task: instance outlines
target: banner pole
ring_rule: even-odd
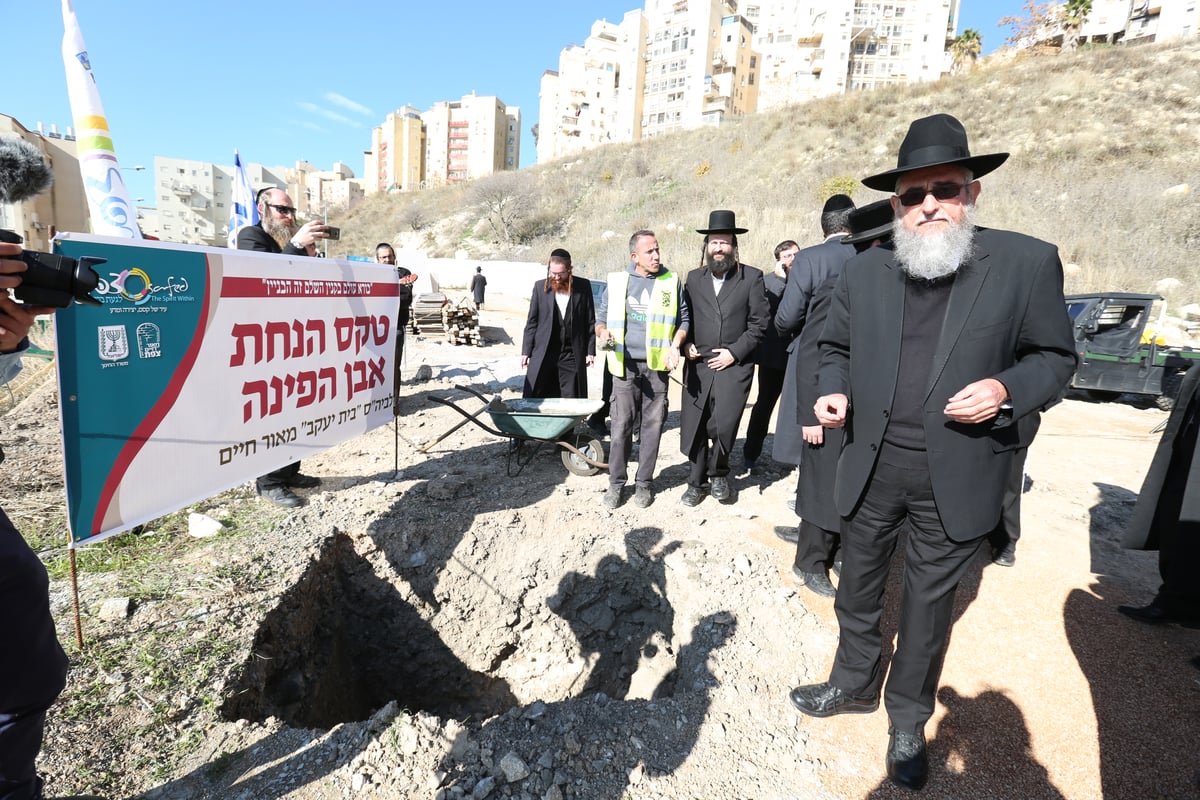
[[[77,647],[81,653],[84,646],[82,633],[76,557],[76,548],[73,539],[69,546],[69,567],[73,599],[73,605],[74,623]]]

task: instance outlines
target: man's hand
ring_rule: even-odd
[[[325,223],[319,220],[310,220],[302,225],[292,237],[291,242],[297,245],[307,248],[314,246],[317,241],[328,238],[326,232],[327,227]]]
[[[944,410],[945,415],[956,422],[975,424],[990,420],[998,415],[1001,404],[1008,399],[1008,391],[1002,383],[991,377],[969,384],[950,398]]]
[[[801,426],[802,436],[805,442],[814,446],[821,446],[824,442],[824,428],[819,425],[815,426]]]
[[[818,420],[823,427],[838,428],[842,427],[845,423],[849,404],[847,395],[839,393],[819,397],[814,405],[814,412]]]
[[[725,348],[714,348],[712,357],[706,363],[711,370],[720,371],[734,364],[736,360],[729,349]]]
[[[520,367],[524,369],[528,367],[529,361],[530,360],[528,355],[522,354],[520,357]]]
[[[677,367],[681,360],[681,354],[678,346],[672,345],[667,351],[667,356],[666,354],[668,370],[672,371]]]
[[[688,359],[693,361],[700,358],[700,353],[694,343],[688,343],[683,350],[683,355]]]
[[[27,266],[20,258],[22,247],[18,244],[0,243],[0,289],[9,289],[16,288],[20,283],[20,273],[26,272]]]
[[[585,358],[585,362],[587,367],[592,367],[595,362],[595,355],[587,355]]]

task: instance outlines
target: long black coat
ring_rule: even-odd
[[[951,540],[966,541],[991,531],[999,517],[1014,450],[1020,443],[1015,420],[1047,406],[1065,386],[1076,366],[1072,329],[1062,292],[1063,274],[1056,247],[1045,242],[1013,232],[978,229],[975,256],[956,273],[930,372],[930,381],[923,406],[930,478],[942,523]],[[820,339],[821,359],[818,378],[820,395],[844,393],[851,403],[837,479],[837,507],[843,517],[853,513],[868,484],[889,417],[897,384],[905,297],[905,276],[891,248],[875,247],[849,260],[838,279]],[[991,377],[1006,385],[1012,409],[985,423],[965,424],[949,421],[942,412],[948,399],[970,383]]]
[[[307,250],[295,247],[290,242],[283,248],[263,229],[261,223],[244,227],[238,231],[236,244],[238,249],[273,253],[278,254],[307,256]]]
[[[524,384],[524,397],[534,397],[539,375],[544,367],[553,365],[546,362],[547,353],[555,360],[559,352],[559,342],[553,340],[555,319],[558,313],[553,291],[547,292],[543,281],[537,281],[532,289],[529,312],[523,336],[521,353],[530,357]],[[595,356],[595,313],[591,282],[584,278],[573,277],[566,313],[563,320],[576,366],[574,397],[587,398],[586,356]]]
[[[804,328],[815,291],[830,277],[838,273],[844,265],[856,252],[853,245],[842,244],[840,237],[800,250],[793,263],[781,301],[775,315],[775,327],[781,338],[788,342],[786,374],[781,395],[772,454],[773,459],[781,463],[800,464],[807,447],[802,437],[799,418],[800,409],[795,390],[802,368],[815,373],[817,366],[816,360],[806,364],[798,351],[798,338]]]
[[[704,409],[711,398],[713,402],[713,414],[719,430],[719,441],[727,453],[732,450],[741,416],[746,405],[754,373],[754,356],[770,318],[762,271],[753,267],[741,265],[727,277],[719,295],[714,294],[711,274],[707,268],[695,269],[688,273],[684,288],[684,297],[690,311],[690,324],[685,345],[694,344],[702,354],[701,359],[685,361],[681,419],[681,452],[690,456],[697,434],[704,437],[705,431],[699,429]],[[737,361],[723,370],[715,371],[707,368],[706,361],[713,348],[728,348]]]
[[[835,501],[835,489],[837,466],[843,442],[843,428],[825,428],[822,445],[805,444],[799,471],[797,512],[802,519],[828,531],[838,531],[842,522]],[[837,279],[836,273],[823,283],[813,295],[804,328],[796,341],[797,360],[804,366],[797,371],[794,393],[798,403],[798,425],[807,427],[819,425],[813,408],[819,395],[817,383],[817,366],[820,356],[819,344],[820,334],[828,312],[830,297]]]
[[[1162,545],[1163,526],[1181,529],[1200,523],[1200,447],[1195,448],[1190,463],[1180,463],[1175,457],[1177,446],[1184,446],[1177,439],[1189,416],[1200,414],[1200,364],[1188,370],[1143,484],[1130,522],[1123,536],[1122,544],[1125,548],[1144,550],[1158,550]],[[1164,491],[1173,458],[1176,462],[1175,469],[1188,469],[1180,495],[1172,496],[1172,490]],[[1177,522],[1172,512],[1165,518],[1160,508],[1169,505],[1172,509],[1179,503],[1179,514]]]

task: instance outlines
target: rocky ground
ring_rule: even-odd
[[[774,526],[796,523],[787,508],[796,474],[779,465],[735,479],[736,502],[680,506],[687,466],[679,453],[676,412],[660,453],[656,501],[649,509],[602,507],[605,477],[568,474],[556,451],[544,450],[515,477],[505,475],[507,441],[469,424],[425,452],[418,451],[462,418],[428,397],[452,396],[471,412],[481,404],[454,384],[511,397],[520,392],[516,345],[524,309],[501,303],[482,312],[489,346],[469,349],[423,339],[410,345],[406,375],[428,364],[433,379],[404,385],[399,428],[385,427],[305,461],[304,471],[325,481],[294,514],[262,504],[244,487],[193,508],[228,524],[213,539],[183,543],[166,558],[80,578],[84,650],[75,648],[69,582],[55,581],[52,599],[73,664],[69,686],[53,711],[41,760],[50,795],[92,791],[114,798],[156,800],[218,798],[851,798],[900,796],[883,781],[886,713],[812,721],[795,713],[785,697],[790,686],[825,678],[838,635],[831,602],[799,588],[790,573],[791,547],[774,536]],[[1166,414],[1151,408],[1070,399],[1048,413],[1030,459],[1024,535],[1011,570],[980,561],[962,588],[935,717],[927,728],[933,761],[930,798],[1187,798],[1200,796],[1200,674],[1187,661],[1200,652],[1200,631],[1142,627],[1115,614],[1116,604],[1148,601],[1157,585],[1155,554],[1125,552],[1117,546]],[[55,498],[59,481],[52,386],[45,387],[5,416],[6,479],[25,526]]]

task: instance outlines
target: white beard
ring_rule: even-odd
[[[969,204],[964,206],[963,222],[951,224],[941,232],[927,234],[907,230],[900,219],[895,220],[893,230],[894,249],[905,273],[914,278],[931,281],[953,274],[974,255],[975,207]]]

